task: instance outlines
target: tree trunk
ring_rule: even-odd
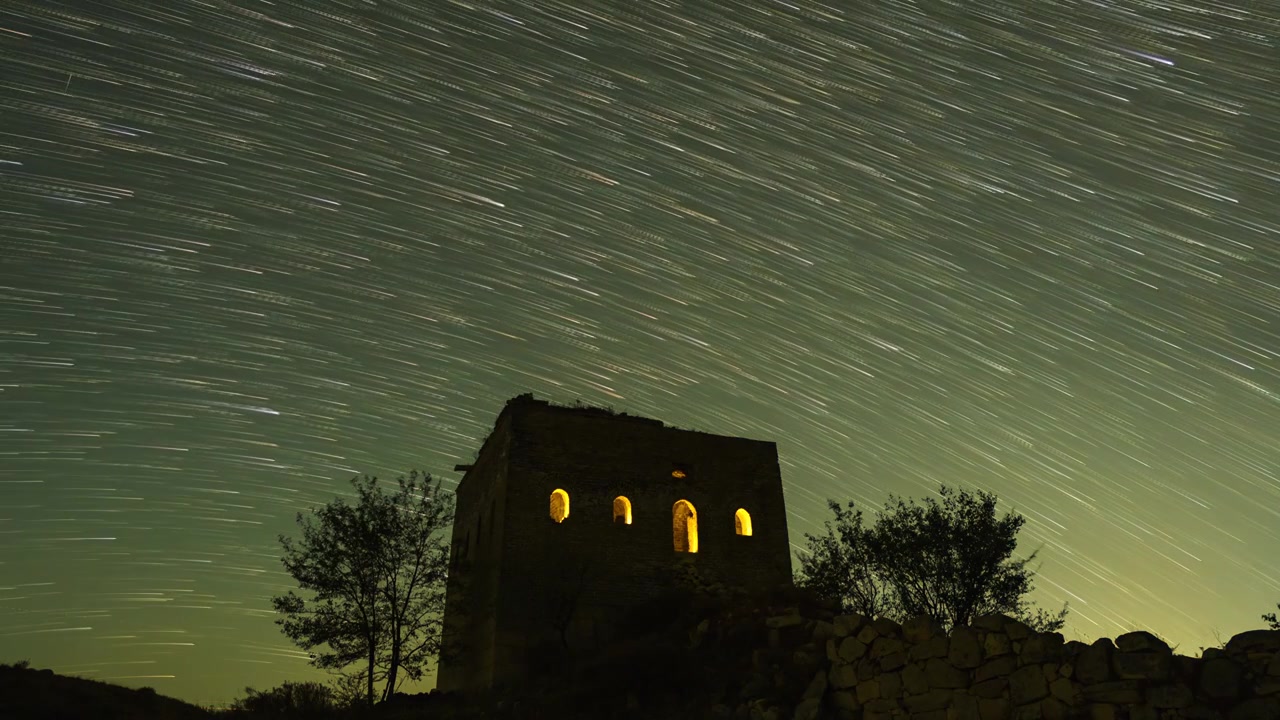
[[[367,703],[371,708],[374,704],[374,674],[376,658],[376,634],[371,633],[369,637],[368,648],[369,653],[368,658],[367,687]]]
[[[401,644],[400,639],[400,629],[397,623],[393,622],[392,635],[392,650],[387,684],[384,693],[384,700],[390,700],[395,691],[400,655]]]

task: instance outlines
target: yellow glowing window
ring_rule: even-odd
[[[623,496],[620,496],[614,499],[612,507],[613,521],[616,524],[626,524],[628,525],[632,523],[632,508],[629,499]]]
[[[673,539],[675,552],[683,552],[696,553],[698,549],[697,524],[696,511],[693,505],[686,500],[679,500],[673,506]]]
[[[556,489],[551,493],[550,502],[550,517],[557,523],[563,522],[569,515],[569,495],[564,489]]]
[[[686,478],[687,474],[682,470],[677,468],[673,470],[671,474],[673,478],[682,479]]]
[[[748,536],[752,536],[752,524],[750,515],[745,509],[739,508],[735,513],[735,531],[737,535]]]

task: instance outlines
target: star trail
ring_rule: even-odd
[[[392,476],[416,466],[455,482],[506,399],[517,394],[611,406],[682,426],[778,441],[794,541],[820,529],[828,496],[876,507],[891,493],[921,497],[943,482],[987,490],[1028,518],[1022,552],[1041,548],[1037,601],[1052,609],[1069,600],[1068,640],[1149,628],[1190,654],[1260,623],[1280,599],[1280,10],[1271,2],[784,2],[235,0],[114,3],[14,0],[0,11],[0,663],[18,660],[208,703],[287,680],[321,677],[274,627],[268,596],[288,588],[274,537],[293,531],[293,514],[344,492],[356,472]]]

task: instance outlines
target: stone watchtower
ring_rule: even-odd
[[[458,486],[443,634],[445,646],[436,683],[441,690],[481,690],[522,681],[550,642],[573,650],[606,641],[614,635],[611,624],[632,608],[668,590],[673,566],[682,559],[695,565],[699,572],[752,592],[791,584],[791,558],[776,443],[669,428],[659,421],[592,408],[555,406],[526,394],[508,401],[474,463],[456,468],[466,472]]]

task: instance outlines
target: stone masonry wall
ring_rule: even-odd
[[[573,606],[570,642],[573,651],[587,650],[610,637],[612,620],[661,593],[673,565],[683,560],[696,564],[701,572],[748,589],[771,587],[791,582],[790,545],[775,444],[678,430],[647,419],[594,416],[564,408],[527,404],[514,415],[508,489],[505,494],[504,539],[499,602],[497,680],[517,677],[542,656],[538,638],[547,636],[547,619],[563,601]],[[697,554],[674,551],[672,505],[683,498],[696,507],[699,544]],[[559,487],[570,495],[570,516],[558,524],[549,517],[549,497]],[[630,525],[613,522],[612,503],[620,495],[630,499],[634,518]],[[734,532],[735,509],[746,508],[753,517],[753,535],[741,537]],[[673,464],[688,466],[688,478],[672,477]]]
[[[609,642],[621,617],[667,591],[673,564],[688,562],[704,574],[749,591],[791,584],[791,556],[776,444],[665,427],[662,422],[599,409],[560,407],[522,395],[508,403],[458,488],[444,634],[449,657],[441,657],[440,689],[474,691],[519,684],[552,651],[579,654]],[[673,507],[681,499],[697,508],[697,553],[677,552],[673,543]],[[559,523],[550,516],[551,494],[558,489],[569,493],[569,515]],[[614,522],[613,503],[619,495],[630,500],[632,523]],[[752,533],[737,535],[734,516],[739,509],[750,513]]]
[[[1175,655],[1165,643],[1149,632],[1134,632],[1092,643],[1066,642],[1059,633],[1036,633],[1018,621],[999,615],[983,617],[947,633],[926,617],[903,623],[852,615],[826,619],[805,617],[794,609],[765,619],[766,638],[751,656],[751,667],[736,701],[722,702],[710,711],[711,716],[774,720],[889,720],[899,718],[926,720],[1066,720],[1074,717],[1095,720],[1280,720],[1280,631],[1258,630],[1237,634],[1221,649],[1208,649],[1198,658]],[[712,644],[727,631],[704,622],[695,633],[694,644]]]

